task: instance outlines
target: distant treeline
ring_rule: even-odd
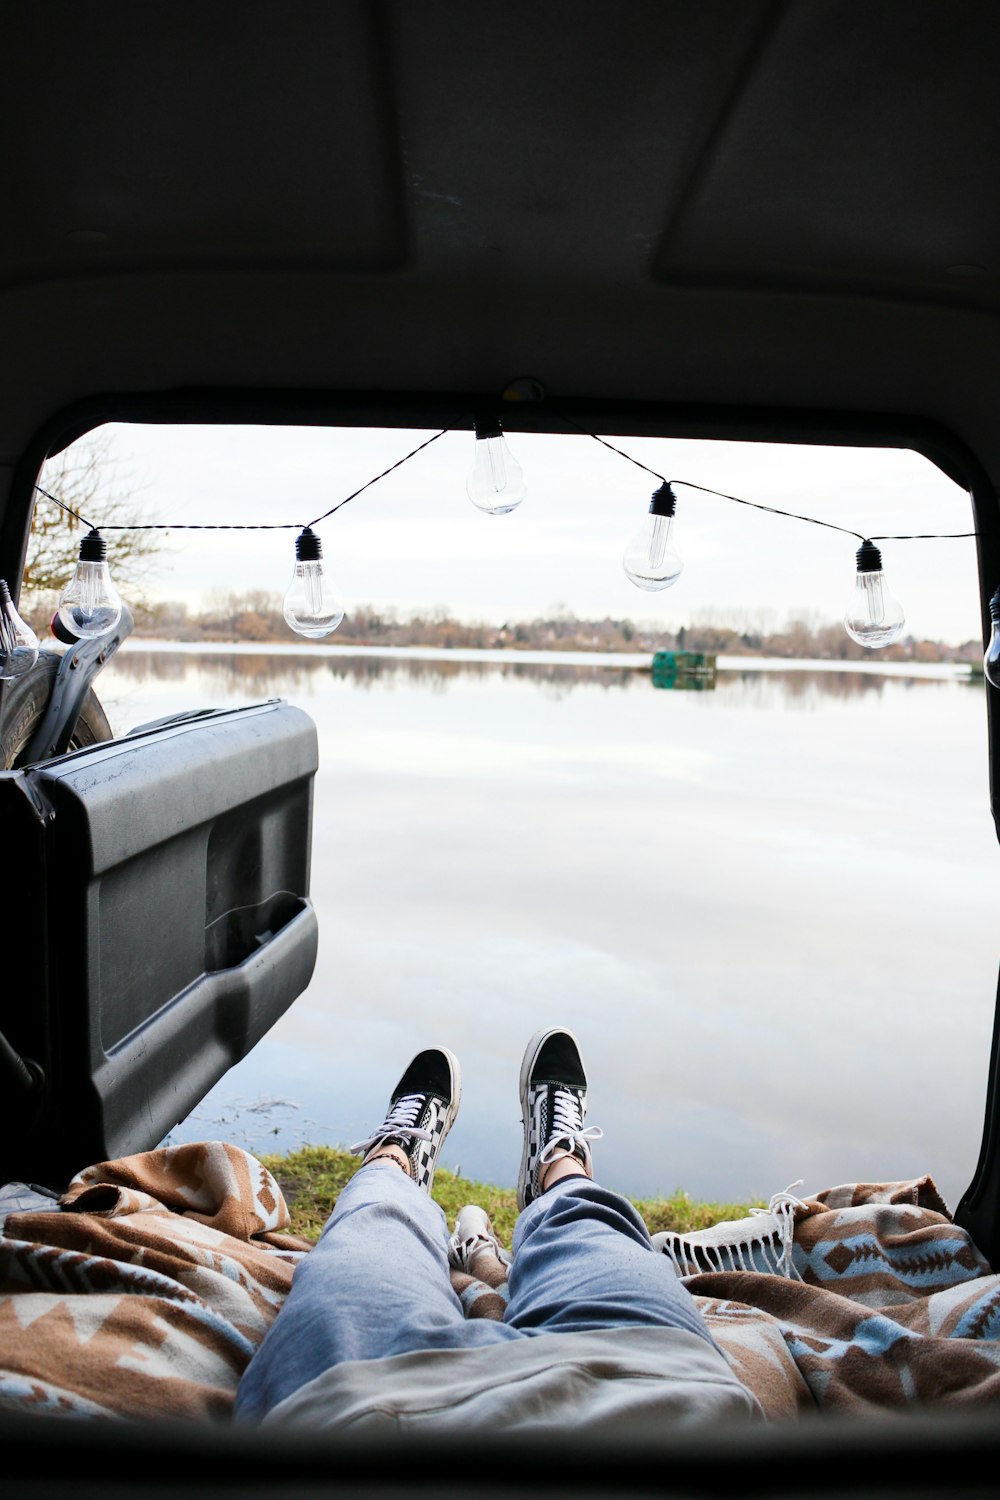
[[[581,619],[561,607],[543,616],[497,624],[463,622],[452,617],[444,607],[406,614],[355,604],[330,640],[369,646],[428,646],[437,648],[512,649],[640,652],[688,650],[730,655],[856,660],[871,655],[849,638],[840,622],[794,619],[770,630],[746,621],[744,627],[693,621],[674,630],[658,629],[624,618]],[[282,616],[280,596],[254,591],[217,597],[209,608],[196,614],[175,603],[150,605],[136,612],[136,634],[187,641],[288,641],[294,638]],[[958,646],[906,638],[879,653],[882,658],[925,662],[981,660],[983,644],[975,639]]]
[[[849,639],[841,623],[797,618],[769,628],[752,616],[728,624],[693,621],[672,631],[623,618],[582,619],[557,606],[548,615],[496,624],[464,622],[453,618],[444,606],[413,614],[354,604],[330,641],[361,646],[628,652],[686,650],[732,655],[843,660],[859,660],[872,655]],[[261,591],[220,593],[202,612],[191,612],[184,604],[171,602],[133,606],[136,636],[190,642],[289,642],[298,640],[283,620],[280,595]],[[975,639],[958,646],[908,637],[878,653],[881,659],[927,662],[981,661],[983,644]],[[36,627],[47,627],[55,600],[39,602],[31,614]]]

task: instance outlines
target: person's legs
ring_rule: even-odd
[[[631,1203],[593,1182],[590,1143],[601,1131],[586,1126],[586,1075],[575,1038],[569,1032],[556,1028],[538,1033],[528,1045],[521,1071],[521,1094],[525,1139],[517,1193],[522,1211],[515,1230],[506,1323],[531,1334],[586,1331],[625,1326],[681,1327],[715,1345],[692,1297],[678,1279],[667,1258],[654,1251],[645,1225]]]
[[[296,1269],[290,1294],[244,1374],[237,1391],[235,1414],[240,1420],[258,1420],[281,1401],[333,1365],[429,1349],[466,1347],[507,1341],[520,1335],[501,1324],[466,1320],[449,1280],[447,1220],[428,1194],[438,1153],[457,1111],[460,1087],[457,1061],[439,1048],[416,1058],[396,1089],[384,1126],[358,1148],[367,1152],[364,1164],[342,1191],[319,1242]]]
[[[715,1344],[691,1295],[677,1277],[667,1258],[654,1250],[642,1219],[629,1202],[583,1176],[566,1176],[549,1187],[522,1212],[515,1231],[506,1322],[512,1327],[531,1333],[567,1333],[630,1326],[681,1327]]]

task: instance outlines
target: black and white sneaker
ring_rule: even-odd
[[[363,1165],[383,1146],[391,1144],[401,1147],[410,1162],[410,1175],[417,1186],[430,1193],[437,1161],[446,1136],[457,1116],[461,1095],[461,1070],[457,1057],[447,1049],[434,1047],[425,1050],[416,1055],[394,1089],[385,1120],[368,1138],[351,1146],[351,1151],[364,1157]]]
[[[589,1175],[592,1170],[590,1142],[601,1138],[603,1132],[597,1127],[585,1127],[587,1103],[587,1079],[576,1038],[567,1029],[550,1028],[538,1032],[528,1044],[521,1067],[520,1086],[524,1139],[517,1191],[518,1208],[523,1209],[540,1195],[539,1177],[546,1165],[569,1156],[575,1156]]]

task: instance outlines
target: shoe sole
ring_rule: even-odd
[[[561,1033],[570,1036],[579,1051],[579,1043],[574,1033],[565,1027],[553,1027],[540,1030],[529,1040],[522,1061],[519,1080],[519,1094],[522,1112],[523,1134],[523,1147],[517,1187],[517,1204],[520,1211],[526,1206],[525,1197],[528,1181],[529,1143],[529,1108],[528,1097],[530,1078],[539,1053],[546,1040],[554,1034]]]

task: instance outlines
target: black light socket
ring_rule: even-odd
[[[665,480],[652,495],[648,513],[658,516],[674,517],[676,509],[676,496],[671,484]]]
[[[107,553],[107,544],[100,532],[96,529],[92,529],[81,541],[79,551],[79,561],[84,562],[105,562]]]
[[[882,559],[880,549],[869,540],[865,540],[857,552],[857,572],[862,573],[880,571],[882,567]]]
[[[322,557],[322,545],[320,537],[309,527],[305,527],[297,538],[295,546],[297,561],[304,562],[319,561]]]
[[[474,421],[476,439],[487,439],[502,436],[502,431],[499,419],[494,416],[478,415]]]
[[[989,603],[989,607],[991,618],[994,623],[1000,623],[1000,586],[998,586]]]

